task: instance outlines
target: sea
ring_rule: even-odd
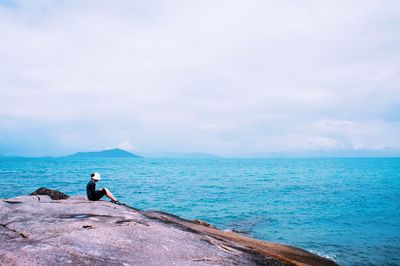
[[[400,158],[312,158],[244,159],[206,158],[191,159],[137,158],[4,158],[0,159],[0,198],[6,198],[29,194],[41,186],[55,189],[71,195],[83,195],[91,173],[95,171],[101,173],[102,178],[97,187],[108,187],[120,201],[140,209],[165,211],[190,219],[198,219],[206,221],[223,230],[234,230],[262,240],[293,245],[334,260],[341,265],[400,265]]]

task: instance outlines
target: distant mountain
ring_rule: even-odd
[[[183,153],[181,154],[182,158],[219,158],[219,156],[213,154],[205,153]]]
[[[115,148],[116,149],[102,150],[104,151],[86,152],[79,152],[65,157],[82,158],[140,158],[141,156],[125,151],[121,149]]]
[[[154,154],[153,157],[172,158],[205,158],[203,159],[210,158],[221,158],[218,156],[213,154],[205,153],[162,153],[160,154]]]

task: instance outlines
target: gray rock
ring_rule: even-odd
[[[297,248],[260,241],[231,232],[224,232],[202,221],[189,221],[167,213],[157,212],[145,212],[123,205],[118,205],[103,201],[91,202],[82,197],[71,197],[66,200],[52,200],[49,196],[38,195],[18,197],[9,199],[0,199],[0,265],[160,265],[278,265],[303,263],[313,265],[335,265],[334,262]]]

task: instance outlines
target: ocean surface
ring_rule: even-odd
[[[400,265],[400,158],[265,159],[130,159],[14,158],[0,158],[0,198],[5,198],[28,194],[41,186],[59,190],[72,195],[85,194],[85,188],[92,172],[97,171],[102,174],[102,181],[98,183],[98,187],[108,187],[121,201],[137,208],[159,210],[173,213],[186,218],[205,220],[225,230],[238,230],[260,239],[297,246],[312,252],[331,258],[341,265]]]

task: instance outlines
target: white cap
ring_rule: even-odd
[[[98,172],[94,172],[96,173],[91,174],[91,178],[94,180],[99,181],[101,178],[99,173]]]

